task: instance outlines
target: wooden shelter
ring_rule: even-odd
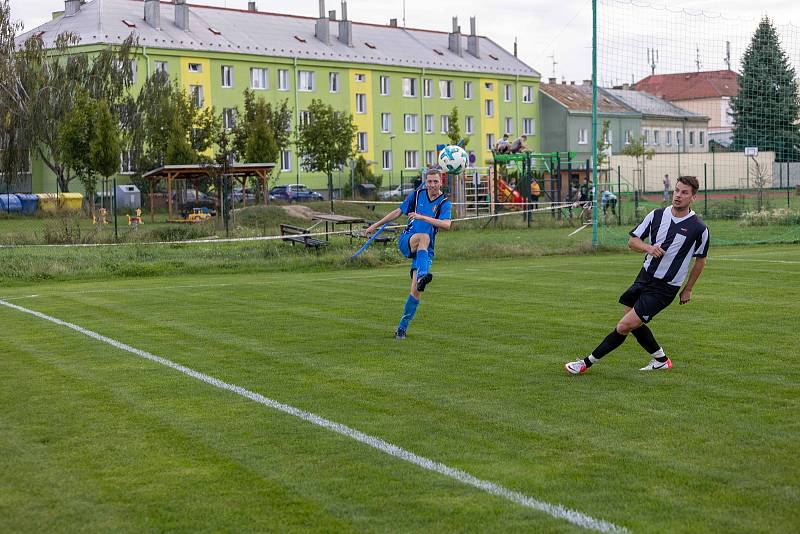
[[[166,179],[167,186],[168,220],[173,220],[173,185],[175,180],[180,179],[193,183],[196,192],[200,182],[216,177],[220,182],[223,175],[219,166],[198,164],[190,164],[188,165],[164,165],[147,172],[142,177],[149,181],[150,199],[150,220],[154,223],[154,216],[153,193],[161,180]],[[252,176],[257,177],[264,193],[264,205],[268,204],[269,193],[266,186],[269,175],[275,167],[275,163],[235,163],[227,166],[224,175],[229,176],[241,183],[243,192],[243,200],[246,204],[246,179]],[[218,183],[214,185],[218,192],[220,206],[224,203],[222,183]]]

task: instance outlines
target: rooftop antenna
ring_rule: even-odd
[[[651,75],[655,75],[655,70],[658,60],[658,50],[654,49],[648,48],[647,52],[648,54],[648,62],[651,68]]]
[[[726,52],[725,61],[728,70],[731,70],[730,65],[730,41],[726,41]]]
[[[556,66],[558,63],[555,58],[555,52],[554,49],[552,53],[550,56],[546,56],[552,60],[552,77],[556,79]]]
[[[701,68],[701,63],[699,45],[698,43],[696,46],[696,60],[697,72],[700,72]]]
[[[403,28],[406,28],[406,4],[405,0],[403,0]]]

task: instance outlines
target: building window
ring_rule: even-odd
[[[403,97],[417,97],[417,78],[403,78]]]
[[[268,68],[251,68],[251,88],[254,89],[264,90],[268,89]]]
[[[511,102],[513,94],[513,86],[510,84],[504,84],[504,101],[507,102]]]
[[[689,146],[694,146],[695,133],[694,131],[690,131],[689,134]]]
[[[283,91],[289,91],[289,74],[288,70],[284,69],[278,69],[278,90]]]
[[[387,76],[380,76],[380,93],[382,96],[386,96],[390,95],[390,78]]]
[[[292,167],[292,155],[291,151],[287,150],[282,150],[280,154],[281,171],[291,171]]]
[[[491,99],[486,99],[485,102],[485,113],[487,117],[493,117],[494,115],[494,101]]]
[[[643,129],[642,132],[642,142],[645,146],[650,144],[649,134],[649,130],[647,129]]]
[[[427,166],[432,166],[436,164],[437,162],[436,152],[433,150],[426,150],[425,153],[425,161]]]
[[[223,108],[222,115],[223,122],[223,126],[226,131],[231,129],[235,127],[236,119],[236,108]]]
[[[417,114],[404,114],[404,129],[405,133],[417,133]]]
[[[604,143],[607,145],[611,146],[613,143],[613,131],[610,129],[604,133]]]
[[[486,140],[487,150],[493,150],[495,147],[495,135],[491,133],[487,134],[486,135]]]
[[[425,133],[429,133],[427,134],[433,133],[434,129],[434,115],[430,114],[426,114],[425,117]]]
[[[234,82],[233,73],[233,66],[223,65],[221,68],[221,73],[222,87],[229,88],[233,87]]]
[[[299,120],[301,128],[302,127],[308,125],[310,122],[310,112],[307,110],[302,110],[299,115]]]
[[[664,143],[668,146],[671,146],[672,142],[672,132],[671,130],[667,130],[665,133],[666,137],[666,142]]]
[[[493,91],[493,82],[485,82],[484,86],[487,91]]]
[[[682,132],[679,130],[675,132],[677,134],[675,135],[676,141],[676,145],[681,146],[682,144],[683,139],[682,138]]]
[[[450,80],[439,80],[439,86],[440,98],[447,99],[451,99],[453,96],[453,82]]]
[[[465,116],[465,133],[468,134],[473,134],[474,126],[474,117],[472,116]]]
[[[361,114],[366,114],[366,94],[357,93],[355,101],[356,113]]]
[[[198,73],[202,72],[202,64],[198,63],[189,63],[188,66],[188,70],[189,72]]]
[[[168,63],[165,61],[155,61],[154,64],[154,72],[159,72],[168,73]]]
[[[450,119],[451,118],[447,115],[441,115],[441,133],[446,135],[449,129]]]
[[[405,169],[415,169],[419,168],[419,152],[415,150],[405,150]]]
[[[533,118],[523,118],[523,135],[535,135],[535,122]]]
[[[534,86],[524,85],[522,87],[522,103],[534,103]]]
[[[338,93],[340,89],[339,78],[339,72],[329,72],[329,93]]]
[[[698,135],[699,135],[699,144],[700,146],[704,146],[705,142],[705,138],[704,131],[700,131]]]
[[[513,118],[509,117],[505,117],[504,122],[505,130],[504,128],[504,133],[513,134]]]
[[[472,89],[472,82],[470,81],[465,81],[464,84],[464,99],[469,100],[473,98]]]
[[[190,96],[192,100],[193,105],[197,108],[203,107],[204,103],[204,94],[202,85],[189,85],[189,90]]]
[[[382,155],[382,166],[383,170],[392,170],[392,152],[389,150],[383,150]]]
[[[365,82],[365,74],[361,73],[356,73],[355,76],[355,81],[361,83]]]
[[[587,144],[588,140],[587,129],[583,128],[578,130],[578,144]]]
[[[653,144],[655,145],[659,145],[660,143],[660,131],[658,130],[653,130]]]
[[[357,132],[357,143],[359,152],[367,152],[368,148],[367,141],[367,132]]]
[[[302,71],[298,71],[298,91],[307,92],[313,92],[315,89],[315,73],[312,71],[304,71],[300,70]]]
[[[626,129],[628,130],[625,130],[625,144],[627,145],[631,143],[632,139],[632,132],[630,129]]]
[[[431,79],[425,79],[423,82],[423,96],[427,98],[428,98],[432,97],[433,89],[433,80]]]
[[[381,133],[387,133],[391,132],[391,113],[381,113]]]

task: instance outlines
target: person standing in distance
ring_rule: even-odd
[[[651,356],[651,360],[641,371],[667,370],[673,368],[671,362],[647,325],[654,316],[671,304],[676,295],[680,294],[680,305],[690,302],[693,288],[705,266],[709,245],[709,232],[703,221],[690,209],[699,188],[697,178],[690,176],[681,176],[677,181],[674,191],[671,206],[657,209],[649,213],[639,225],[630,232],[629,246],[632,250],[646,253],[643,266],[633,284],[618,300],[624,307],[624,315],[615,328],[588,356],[566,364],[565,370],[572,375],[583,374],[603,357],[621,345],[630,333]],[[692,256],[696,259],[689,273],[689,266]],[[686,278],[683,290],[679,289]],[[650,244],[645,243],[644,239],[649,239]]]
[[[427,171],[425,177],[425,185],[411,193],[400,206],[366,229],[364,233],[368,236],[384,224],[404,215],[408,216],[409,222],[398,240],[398,248],[403,255],[412,260],[410,271],[411,277],[411,288],[398,326],[394,335],[396,339],[405,339],[408,327],[416,312],[423,291],[433,278],[430,269],[434,254],[434,244],[438,230],[449,230],[451,225],[451,202],[441,191],[442,181],[439,169],[432,168]]]

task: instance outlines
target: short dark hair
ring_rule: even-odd
[[[680,176],[677,181],[678,183],[682,183],[692,188],[693,194],[696,194],[699,189],[699,184],[698,179],[694,176]]]
[[[430,175],[433,175],[440,176],[441,172],[442,172],[440,168],[436,167],[431,167],[426,170],[425,175],[426,177]]]

